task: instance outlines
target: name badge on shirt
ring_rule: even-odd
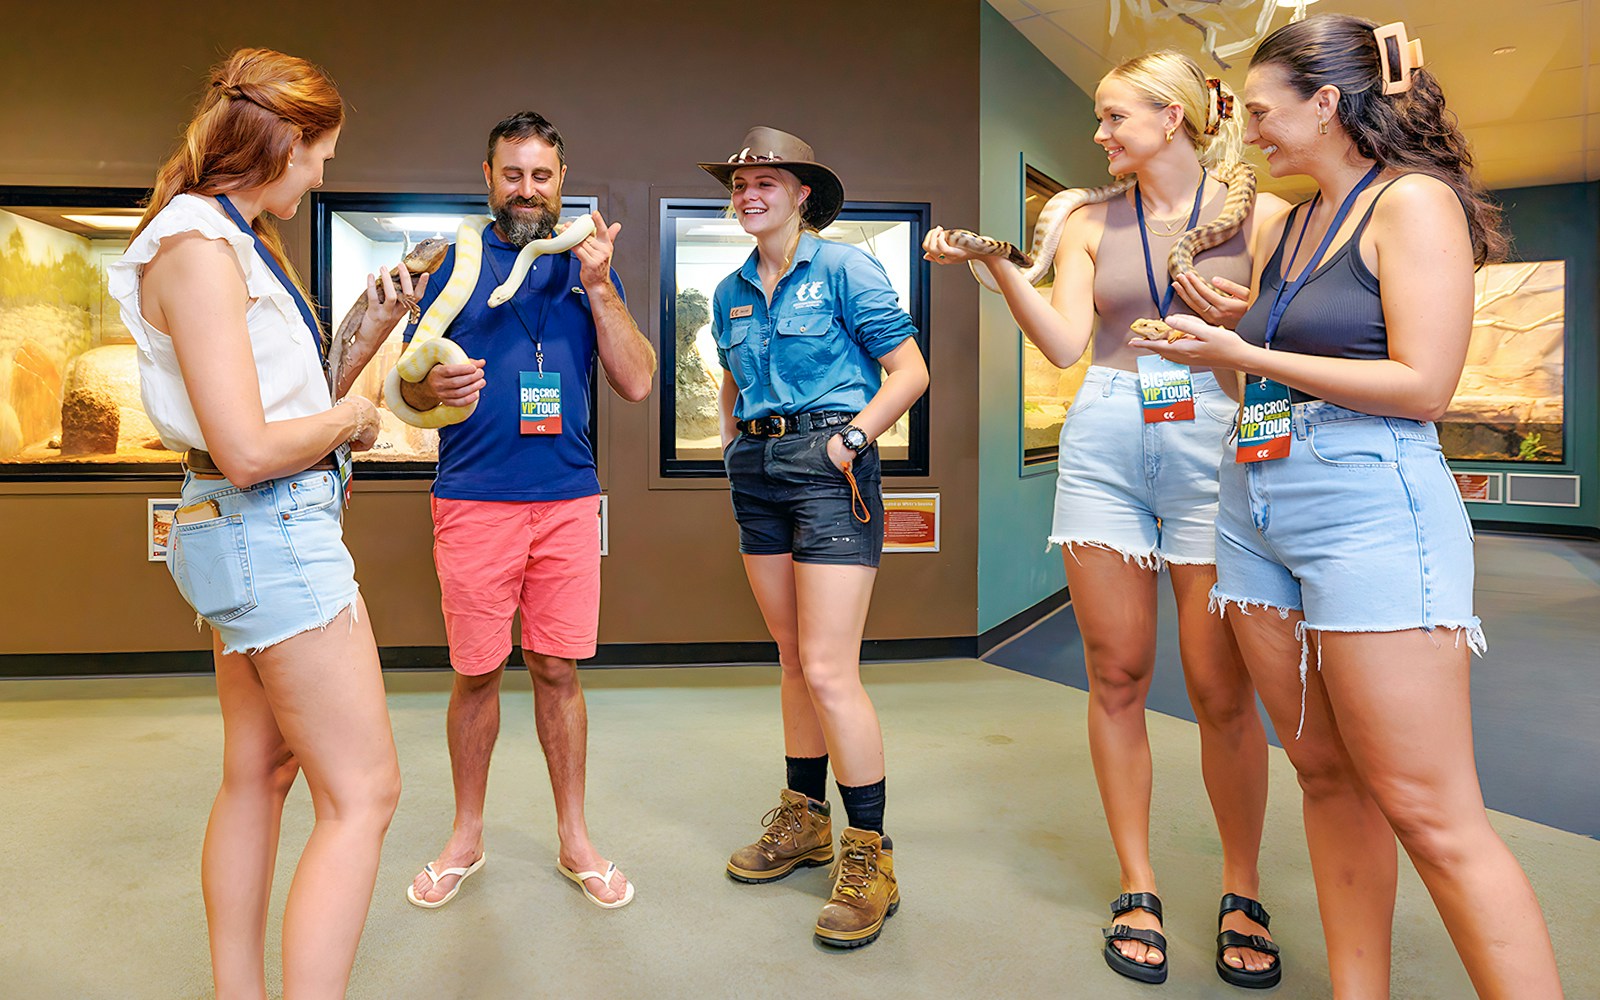
[[[1144,423],[1154,423],[1193,420],[1195,416],[1192,381],[1189,367],[1155,355],[1144,355],[1136,358],[1141,389]]]
[[[753,315],[753,305],[740,306],[732,307],[729,312],[729,319],[747,318]]]
[[[519,426],[521,434],[559,435],[562,430],[560,379],[559,373],[522,371],[520,375],[519,412]]]
[[[1253,378],[1246,380],[1244,397],[1240,410],[1236,457],[1237,463],[1250,463],[1287,457],[1290,451],[1291,405],[1288,386],[1269,380]]]

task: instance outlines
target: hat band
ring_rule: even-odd
[[[770,149],[766,154],[753,153],[748,146],[739,152],[730,156],[726,162],[731,163],[783,162],[787,158]]]

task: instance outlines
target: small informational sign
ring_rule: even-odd
[[[886,493],[883,497],[885,517],[884,552],[938,552],[940,544],[940,493]]]
[[[1494,502],[1491,496],[1492,477],[1488,474],[1478,473],[1454,472],[1453,477],[1463,500],[1475,502]]]
[[[601,494],[598,512],[600,553],[603,557],[608,555],[609,541],[608,534],[608,495]]]
[[[164,499],[148,498],[147,503],[147,542],[148,560],[154,562],[165,562],[167,558],[169,536],[175,512],[182,503],[181,499]]]

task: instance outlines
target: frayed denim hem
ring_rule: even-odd
[[[313,630],[325,630],[348,608],[351,612],[351,621],[350,626],[352,633],[359,620],[359,589],[349,599],[338,606],[331,616],[309,627],[299,628],[265,642],[246,647],[233,647],[224,642],[223,654],[239,653],[248,656],[252,656],[282,642]],[[196,621],[197,628],[204,623],[204,619],[197,616]]]
[[[1078,561],[1074,550],[1074,546],[1088,546],[1111,552],[1122,556],[1125,563],[1132,561],[1141,569],[1159,571],[1165,562],[1158,551],[1153,550],[1142,553],[1130,551],[1098,540],[1075,538],[1064,536],[1052,536],[1047,540],[1046,553],[1057,544],[1074,557],[1074,561]]]

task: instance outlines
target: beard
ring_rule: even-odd
[[[496,229],[507,242],[520,249],[533,241],[551,236],[559,217],[557,211],[541,198],[511,198],[498,204],[491,204],[491,210]]]

